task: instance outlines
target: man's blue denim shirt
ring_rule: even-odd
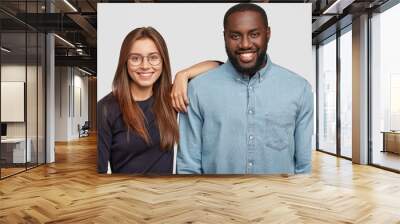
[[[221,66],[197,77],[189,83],[188,94],[190,102],[187,113],[181,113],[179,118],[180,140],[177,157],[177,174],[251,174],[306,173],[311,171],[311,154],[312,148],[311,138],[313,131],[313,96],[310,84],[302,77],[284,68],[274,64],[267,56],[267,64],[250,79],[238,73],[229,61]]]

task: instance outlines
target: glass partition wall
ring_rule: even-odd
[[[25,109],[26,75],[26,32],[2,33],[1,35],[2,56],[1,59],[1,120],[2,127],[1,152],[1,177],[3,177],[26,170],[26,162],[30,162],[31,151],[25,149],[29,149],[30,143],[27,144],[26,137],[26,113]]]
[[[371,123],[370,130],[370,136],[372,144],[370,151],[370,162],[375,165],[397,171],[400,171],[400,65],[399,61],[400,55],[400,34],[397,29],[400,18],[400,3],[381,13],[373,14],[371,21],[371,78],[370,119]]]
[[[340,37],[339,61],[340,69],[340,145],[340,152],[341,156],[348,158],[352,158],[352,37],[351,26],[349,26],[342,31],[342,35]]]
[[[336,154],[336,139],[337,141],[336,134],[337,131],[336,126],[336,95],[337,89],[336,84],[337,80],[336,67],[336,36],[334,36],[319,45],[317,52],[318,56],[318,105],[318,132],[317,134],[318,138],[317,143],[318,141],[317,149],[334,154]]]
[[[368,34],[369,44],[369,88],[368,92],[369,104],[368,118],[369,134],[369,164],[400,173],[400,65],[399,61],[400,55],[400,34],[397,29],[400,18],[400,4],[390,1],[386,4],[375,10],[369,18],[369,30]],[[325,152],[349,159],[352,158],[352,40],[352,29],[350,25],[317,45],[317,106],[317,126],[317,150]]]
[[[352,154],[352,63],[352,43],[351,24],[332,36],[321,42],[317,48],[317,61],[318,65],[317,74],[317,79],[318,91],[317,96],[318,106],[317,110],[318,118],[317,149],[324,152],[346,158],[351,160]]]
[[[37,166],[41,164],[45,163],[45,53],[45,35],[29,25],[22,22],[6,11],[0,10],[0,36],[1,54],[0,59],[1,103],[0,107],[1,115],[1,131],[2,135],[0,149],[0,177],[1,179]],[[39,1],[30,2],[24,1],[20,1],[17,8],[23,12],[35,13],[43,10]],[[0,7],[6,3],[2,2]]]

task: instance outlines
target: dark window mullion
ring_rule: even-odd
[[[340,30],[337,30],[336,35],[336,152],[337,156],[341,157],[341,109],[340,105],[341,101],[341,90],[340,86],[341,82],[341,74],[340,53],[340,38],[341,34]]]
[[[27,158],[28,156],[27,151],[28,147],[27,136],[27,126],[28,122],[27,117],[27,92],[28,84],[27,86],[28,77],[27,79],[28,67],[28,27],[26,23],[25,24],[25,78],[24,99],[25,97],[24,104],[24,109],[25,137],[25,170],[29,169],[28,168],[27,163]],[[27,21],[27,0],[25,2],[25,21]]]
[[[36,166],[40,165],[39,164],[39,68],[39,32],[36,32]],[[36,5],[36,12],[39,13],[39,3],[37,0]]]
[[[44,57],[43,55],[44,61],[44,67],[42,70],[42,79],[44,82],[44,107],[42,107],[42,109],[44,108],[44,133],[43,137],[44,141],[44,160],[43,164],[47,164],[47,147],[48,143],[47,138],[47,124],[48,126],[47,117],[47,94],[48,92],[47,87],[48,87],[47,83],[48,75],[47,61],[48,45],[47,47],[49,34],[46,30],[44,33]],[[50,5],[50,4],[47,0],[44,2],[45,6],[45,13],[49,13],[48,9]],[[54,38],[54,35],[51,36]]]
[[[368,123],[367,126],[367,132],[368,138],[367,136],[368,144],[367,146],[368,150],[368,154],[367,156],[368,160],[368,164],[373,164],[373,158],[372,125],[372,75],[371,70],[372,72],[371,56],[372,58],[372,32],[371,28],[372,12],[370,11],[368,12],[367,27],[367,45],[368,49],[367,56],[367,67],[368,65],[367,74],[367,109],[368,107],[367,116]]]
[[[319,44],[317,44],[316,47],[316,149],[319,149],[319,111],[320,113],[319,108]]]

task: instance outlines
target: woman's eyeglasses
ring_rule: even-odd
[[[145,57],[146,58],[147,58],[148,63],[153,66],[156,66],[160,64],[162,60],[160,55],[156,53],[155,53],[145,56],[137,54],[132,54],[128,57],[128,61],[129,61],[131,65],[136,66],[137,66],[141,65]]]

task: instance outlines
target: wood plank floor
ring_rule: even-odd
[[[21,172],[26,170],[26,168],[25,167],[21,168],[23,167],[19,167],[15,168],[0,168],[1,170],[1,176],[2,178],[5,177]]]
[[[400,154],[393,153],[389,152],[383,152],[376,150],[373,155],[373,160],[374,164],[376,164],[394,169],[399,170],[400,170]]]
[[[148,177],[119,175],[97,175],[96,170],[96,140],[92,136],[75,142],[56,144],[56,163],[39,167],[21,174],[0,181],[0,223],[214,223],[372,223],[400,223],[400,175],[368,166],[353,165],[351,162],[318,152],[313,153],[313,171],[311,175],[285,176],[187,176]]]

